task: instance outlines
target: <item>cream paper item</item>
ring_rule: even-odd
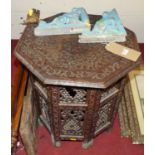
[[[141,54],[139,51],[126,47],[117,43],[113,43],[115,42],[111,43],[110,43],[105,46],[106,50],[107,50],[113,53],[114,54],[115,54],[130,60],[133,61],[137,61],[137,60]]]

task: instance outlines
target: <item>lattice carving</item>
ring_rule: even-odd
[[[41,95],[45,98],[47,99],[47,87],[44,85],[38,80],[34,82],[34,85],[36,89],[40,92],[40,96]]]
[[[115,104],[117,100],[117,96],[112,97],[109,101],[104,101],[107,103],[102,102],[104,103],[100,103],[100,105],[98,113],[98,119],[96,125],[96,129],[95,127],[96,132],[97,132],[107,127],[107,125],[109,125],[111,120],[112,114],[114,108],[114,104]]]
[[[34,78],[33,83],[34,89],[36,93],[36,97],[39,102],[38,103],[40,107],[42,114],[48,123],[50,129],[53,134],[53,139],[54,143],[64,139],[69,140],[72,138],[76,138],[78,140],[84,140],[86,143],[92,139],[96,135],[100,133],[106,128],[113,124],[112,123],[113,118],[115,111],[116,106],[120,92],[121,88],[121,81],[119,81],[115,84],[104,90],[98,89],[99,90],[94,89],[74,87],[68,86],[63,87],[51,85],[51,86],[42,84],[39,80],[35,79]]]
[[[48,103],[47,99],[48,101],[47,94],[47,88],[37,81],[35,81],[34,84],[36,92],[36,93],[38,97],[39,104],[42,115],[48,124],[49,126],[50,124],[50,120],[48,110]]]
[[[48,123],[49,125],[50,123],[48,111],[48,106],[46,101],[43,97],[39,95],[40,107],[41,108],[43,117],[45,118]]]
[[[103,91],[101,95],[101,99],[100,102],[102,102],[106,99],[119,91],[116,87],[111,87],[113,88],[110,88],[106,90]]]
[[[83,134],[82,127],[83,129],[83,124],[84,120],[85,110],[80,110],[66,109],[62,109],[61,112],[61,126],[62,130],[61,131],[61,135],[80,136],[84,135]]]
[[[87,93],[85,89],[74,88],[66,87],[62,87],[64,88],[60,88],[60,104],[86,104],[86,93]]]

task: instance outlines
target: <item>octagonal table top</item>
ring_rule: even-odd
[[[37,25],[28,25],[25,29],[16,47],[15,52],[16,57],[27,67],[30,72],[31,72],[45,84],[53,85],[76,86],[81,87],[102,88],[106,88],[124,76],[136,66],[139,64],[139,59],[136,63],[107,51],[104,44],[98,43],[78,43],[78,34],[70,35],[46,36],[39,37],[34,35],[34,27]],[[125,45],[127,47],[139,50],[136,37],[134,33],[127,28],[127,41],[119,44]],[[94,24],[95,20],[100,18],[100,16],[93,15],[89,15],[91,24]],[[45,19],[48,21],[54,18],[55,16]]]

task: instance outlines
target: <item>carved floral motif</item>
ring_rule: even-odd
[[[99,82],[104,84],[104,83],[116,78],[118,74],[120,75],[121,73],[126,71],[129,67],[134,66],[134,62],[132,62],[124,58],[122,58],[109,52],[105,50],[105,45],[101,44],[82,44],[78,43],[78,35],[67,35],[53,36],[37,37],[33,35],[34,30],[34,26],[32,25],[27,26],[23,35],[15,51],[16,56],[29,68],[31,72],[35,74],[38,78],[47,84],[54,84],[60,82],[65,85],[65,81],[71,82],[73,81],[77,81],[81,82],[81,87],[84,82],[89,88],[87,82],[90,83],[98,84]],[[127,29],[127,41],[121,44],[125,45],[128,47],[136,49],[138,48],[137,46],[136,39],[134,33]]]

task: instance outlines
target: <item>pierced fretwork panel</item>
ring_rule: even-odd
[[[102,103],[104,101],[108,98],[112,96],[118,92],[119,90],[115,87],[113,87],[107,90],[108,91],[103,91],[102,95],[101,93],[101,98],[100,102]]]
[[[86,105],[86,95],[87,91],[84,89],[77,88],[65,87],[61,87],[60,90],[60,100],[59,104],[61,105],[65,104],[65,105],[69,104],[67,105],[74,104],[74,105],[77,104]]]
[[[45,120],[47,124],[50,125],[50,120],[48,110],[48,104],[47,99],[48,101],[47,94],[47,88],[37,81],[34,82],[34,87],[36,91],[36,95],[38,96],[39,105],[41,112],[42,118],[43,116],[44,122]]]
[[[83,126],[84,120],[85,110],[84,108],[78,109],[71,108],[67,109],[69,108],[63,108],[65,109],[61,109],[61,114],[60,118],[61,126],[61,135],[65,136],[66,135],[75,137],[73,136],[83,136]]]
[[[113,110],[114,110],[117,99],[118,94],[119,90],[114,87],[110,89],[108,90],[110,91],[106,91],[108,92],[102,94],[101,96],[101,100],[100,105],[98,112],[98,119],[96,125],[95,132],[96,130],[95,134],[96,134],[107,127],[108,126],[109,126],[111,121]]]

